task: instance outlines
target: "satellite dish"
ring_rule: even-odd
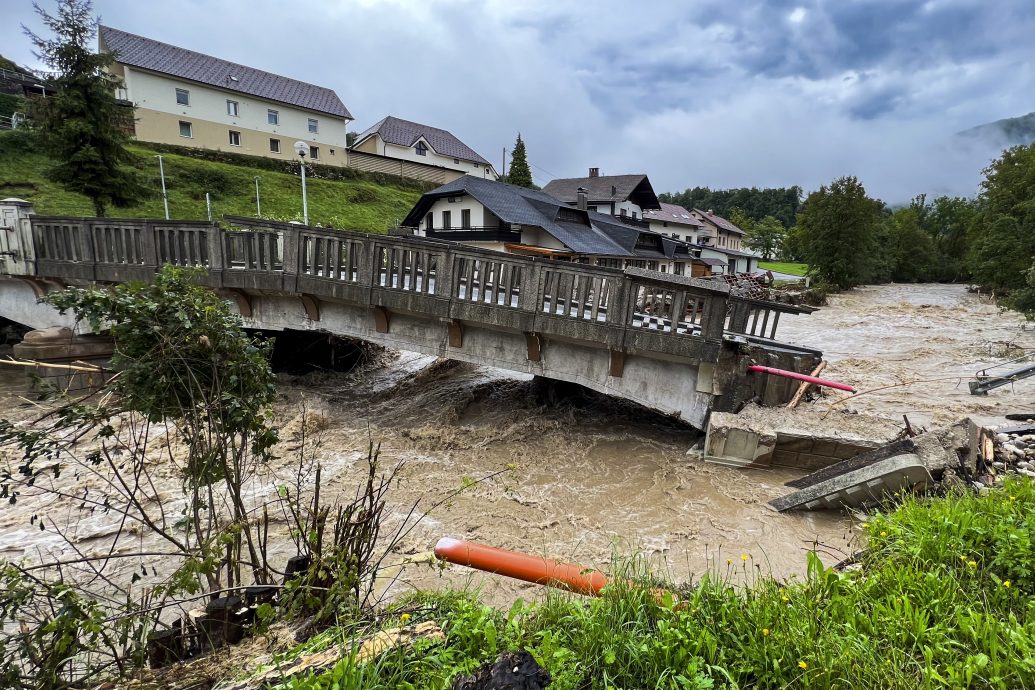
[[[310,151],[310,147],[306,142],[302,141],[296,141],[293,146],[294,149],[299,156],[304,158],[308,155]]]

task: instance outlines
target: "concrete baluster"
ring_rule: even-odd
[[[521,310],[536,314],[541,311],[545,295],[546,267],[542,262],[532,261],[524,264],[520,267],[521,273],[521,293],[519,303]]]
[[[159,268],[158,256],[156,247],[157,241],[156,234],[156,229],[153,222],[145,221],[140,236],[141,262],[143,266],[155,271]]]
[[[723,337],[728,300],[727,295],[702,295],[703,307],[701,318],[701,334],[704,339],[710,341],[721,341]],[[737,306],[747,306],[742,302]]]
[[[291,293],[297,292],[298,276],[302,271],[302,248],[301,233],[298,229],[284,230],[279,231],[283,237],[284,258],[282,276],[282,285],[284,290]]]

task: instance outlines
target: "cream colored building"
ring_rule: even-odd
[[[352,147],[353,150],[411,162],[440,167],[487,179],[496,180],[498,175],[491,163],[447,130],[391,116],[387,116],[358,135]]]
[[[133,103],[135,110],[135,135],[138,140],[285,159],[296,159],[293,144],[300,139],[310,145],[312,159],[319,163],[345,166],[348,162],[346,136],[348,124],[353,118],[336,94],[330,89],[248,67],[108,27],[102,25],[99,32],[99,50],[114,52],[117,60],[110,70],[124,81],[119,96]]]

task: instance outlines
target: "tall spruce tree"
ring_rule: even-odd
[[[121,207],[131,205],[147,193],[136,174],[122,165],[133,157],[124,149],[133,120],[132,108],[119,104],[114,91],[122,82],[104,70],[114,62],[114,54],[106,52],[93,53],[89,45],[97,34],[98,20],[93,16],[91,0],[59,0],[56,17],[34,3],[36,11],[54,37],[45,39],[23,26],[23,30],[37,48],[36,56],[58,75],[50,82],[56,90],[55,96],[36,99],[30,113],[44,148],[55,163],[47,175],[67,190],[83,194],[91,199],[97,216],[103,216],[109,206]]]
[[[510,170],[507,176],[507,182],[514,185],[529,188],[535,188],[527,157],[525,145],[519,132],[512,154]]]

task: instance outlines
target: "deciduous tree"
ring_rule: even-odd
[[[866,282],[870,277],[877,258],[877,231],[880,222],[883,203],[868,196],[862,184],[853,175],[840,178],[808,196],[798,217],[802,254],[812,273],[825,282],[842,289],[846,289]]]
[[[92,51],[90,45],[97,32],[98,20],[92,16],[91,0],[59,0],[57,14],[51,15],[36,3],[35,8],[53,37],[42,37],[23,27],[38,51],[35,55],[58,74],[51,82],[57,92],[51,97],[36,99],[31,112],[34,125],[55,165],[48,173],[49,177],[66,189],[90,197],[97,216],[103,216],[108,206],[130,206],[146,193],[132,169],[123,166],[132,158],[124,147],[132,123],[132,108],[118,103],[114,91],[121,81],[104,70],[115,61],[113,53]]]
[[[1028,283],[1029,272],[1035,262],[1035,144],[1009,148],[984,171],[985,177],[978,201],[979,211],[974,220],[968,264],[975,281],[984,288],[1003,293],[1017,292],[1013,297],[1014,306],[1028,309],[1017,300],[1035,305],[1035,300],[1024,296],[1033,289]]]

